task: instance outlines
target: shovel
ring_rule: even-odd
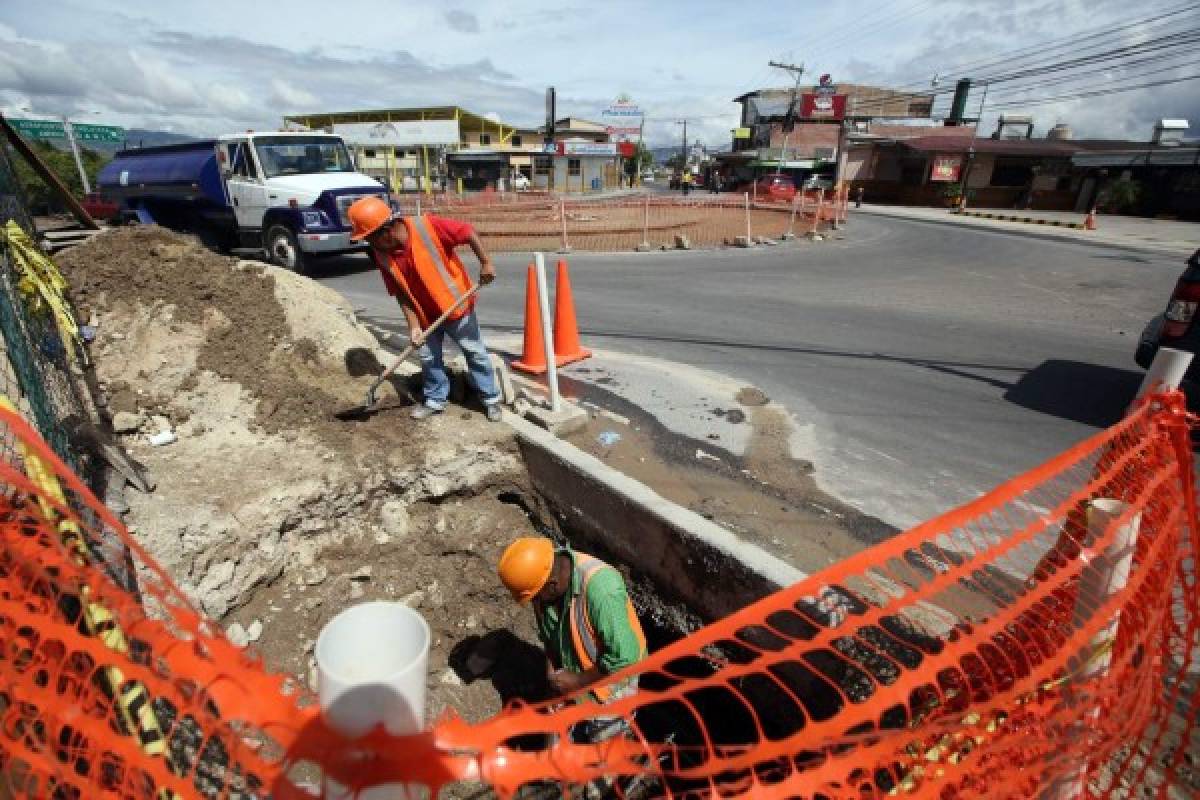
[[[400,354],[391,366],[384,370],[368,389],[363,404],[335,412],[334,416],[341,420],[360,420],[370,416],[378,402],[377,390],[419,346],[411,342]],[[458,299],[455,303],[443,312],[422,334],[422,340],[425,340],[444,323],[446,319],[479,291],[481,285],[475,285]]]

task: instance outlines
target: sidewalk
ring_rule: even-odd
[[[1097,215],[1098,230],[1093,231],[955,215],[949,209],[865,204],[857,210],[851,203],[850,213],[866,213],[933,223],[972,227],[1039,238],[1154,252],[1188,257],[1200,247],[1200,224],[1196,223],[1123,216]],[[1019,212],[1006,209],[989,209],[973,208],[972,211],[1012,214],[1053,221],[1080,222],[1084,215],[1070,212],[1038,211]]]

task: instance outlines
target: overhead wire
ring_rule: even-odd
[[[1140,32],[1143,36],[1153,36],[1161,29],[1174,25],[1171,18],[1200,8],[1200,3],[1189,3],[1115,26],[1108,26],[1079,32],[1043,42],[992,55],[984,59],[967,62],[951,67],[941,68],[936,71],[936,75],[951,75],[957,72],[999,67],[1010,61],[1032,53],[1039,54],[1034,64],[1049,63],[1056,52],[1071,48],[1073,53],[1086,53],[1101,47],[1110,47],[1116,42],[1110,41],[1124,32],[1139,27],[1148,29]],[[907,97],[911,98],[948,95],[954,92],[953,88],[921,88],[922,81],[898,86],[885,96],[878,99],[877,103],[892,102]],[[1155,44],[1158,40],[1152,39],[1123,46],[1143,47]],[[993,76],[987,79],[977,79],[976,83],[995,82],[998,76]]]
[[[1180,51],[1179,48],[1200,43],[1200,28],[1183,31],[1148,42],[1120,47],[1057,62],[1036,63],[1010,72],[987,75],[974,79],[972,84],[989,86],[1028,79],[1024,86],[1014,87],[1031,90],[1051,83],[1045,76],[1061,73],[1064,80],[1054,79],[1053,83],[1060,83],[1083,78],[1101,72],[1136,65],[1156,64],[1179,58],[1193,50]],[[952,94],[956,89],[949,87],[918,92],[888,92],[885,96],[858,104],[857,110],[869,110],[906,97],[937,97]],[[1100,69],[1094,69],[1089,72],[1079,72],[1081,68],[1100,64]]]

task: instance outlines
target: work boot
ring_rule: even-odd
[[[410,416],[414,419],[419,420],[423,420],[443,412],[442,408],[435,408],[425,404],[422,404],[412,409]]]
[[[485,404],[485,412],[488,420],[492,422],[500,422],[503,418],[503,414],[501,406],[499,403]]]

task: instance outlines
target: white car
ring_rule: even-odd
[[[529,178],[523,174],[519,173],[512,178],[512,186],[515,191],[527,191],[531,188],[531,183]]]
[[[654,173],[650,171],[644,171],[642,174],[641,179],[643,183],[651,183],[655,181]]]

